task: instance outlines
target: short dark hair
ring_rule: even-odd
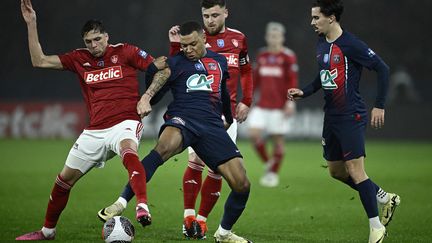
[[[226,1],[224,0],[202,0],[201,3],[201,7],[206,9],[211,8],[217,5],[219,5],[221,7],[226,7]]]
[[[200,34],[204,33],[203,32],[203,29],[200,23],[199,23],[195,21],[189,21],[180,25],[180,35],[184,35],[183,36],[191,34],[195,31],[196,31]]]
[[[328,17],[332,15],[334,15],[336,17],[336,21],[338,21],[339,22],[344,9],[344,6],[342,0],[316,0],[316,1],[313,5],[313,7],[320,7],[320,11],[326,16]]]
[[[101,33],[106,33],[105,27],[104,27],[103,23],[99,20],[92,19],[87,21],[82,28],[81,32],[81,36],[84,37],[84,35],[90,31],[95,30],[93,31],[98,31]]]

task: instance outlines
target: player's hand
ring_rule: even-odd
[[[137,112],[140,116],[142,118],[148,115],[152,110],[150,103],[151,96],[144,94],[141,98],[137,104]]]
[[[302,97],[304,94],[302,90],[295,88],[289,88],[287,94],[287,98],[292,101],[302,98]]]
[[[371,126],[376,129],[382,128],[384,125],[384,116],[385,110],[383,109],[378,108],[374,107],[371,112]]]
[[[240,123],[244,122],[247,118],[249,111],[249,107],[243,103],[241,102],[237,104],[236,109],[236,118],[239,123]]]
[[[169,41],[172,42],[180,42],[179,32],[180,30],[180,26],[178,25],[174,25],[176,26],[171,27],[168,34],[169,34]]]
[[[167,57],[165,56],[159,56],[161,57],[157,57],[153,62],[156,67],[160,70],[161,70],[168,67],[167,61],[166,63]]]
[[[285,104],[284,109],[284,113],[285,117],[289,117],[294,115],[296,111],[296,106],[294,101],[290,100],[288,100]]]
[[[23,17],[26,23],[29,24],[33,22],[36,22],[36,14],[33,8],[30,0],[21,0],[21,9]]]

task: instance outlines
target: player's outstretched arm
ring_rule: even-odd
[[[164,86],[171,74],[171,71],[169,67],[159,71],[154,75],[153,80],[151,84],[141,98],[137,105],[137,113],[142,117],[147,116],[152,110],[151,106],[150,101],[157,92]]]
[[[33,8],[30,0],[21,0],[21,9],[23,17],[27,25],[28,33],[29,51],[30,49],[31,60],[34,67],[46,68],[59,69],[64,69],[59,58],[57,55],[46,56],[43,52],[38,37],[37,28],[36,13]]]

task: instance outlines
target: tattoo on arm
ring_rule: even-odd
[[[145,94],[150,95],[148,96],[153,97],[164,85],[167,81],[171,73],[170,69],[169,68],[165,68],[165,69],[159,71],[155,74],[152,82],[148,89],[146,90]]]

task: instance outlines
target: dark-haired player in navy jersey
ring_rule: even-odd
[[[147,115],[151,110],[150,102],[158,91],[156,99],[170,89],[174,100],[169,104],[168,109],[164,116],[165,122],[160,129],[158,142],[154,149],[144,158],[142,162],[146,171],[146,177],[148,182],[158,167],[171,157],[181,152],[190,146],[205,161],[207,166],[220,174],[225,178],[232,190],[226,201],[224,213],[219,227],[214,235],[216,242],[250,242],[244,238],[231,233],[231,228],[243,212],[249,196],[250,186],[243,163],[242,155],[237,147],[231,139],[225,129],[233,122],[231,111],[229,94],[226,87],[226,80],[229,76],[226,58],[205,48],[206,39],[201,25],[196,22],[187,22],[180,26],[180,43],[183,50],[167,60],[168,65],[171,73],[168,79],[156,74],[151,85],[147,90],[138,104],[138,110],[140,114]],[[201,227],[196,223],[193,234],[197,235],[201,233]],[[222,113],[225,117],[225,122],[221,119]]]
[[[206,47],[210,50],[218,53],[226,57],[230,76],[227,80],[227,87],[230,93],[231,105],[231,110],[234,118],[233,122],[227,131],[232,140],[236,143],[237,131],[237,122],[243,123],[247,118],[252,99],[252,73],[248,55],[248,47],[246,37],[241,31],[226,27],[225,23],[228,16],[228,11],[225,0],[201,0],[201,11],[206,39]],[[210,168],[204,180],[202,178],[202,173],[206,164],[201,159],[190,146],[189,148],[188,165],[185,170],[183,178],[184,217],[183,222],[183,233],[186,237],[202,239],[206,238],[206,233],[208,229],[206,224],[207,218],[215,205],[221,194],[222,182],[222,176]],[[127,206],[127,203],[133,195],[132,191],[126,188],[116,202],[98,212],[98,216],[104,220],[121,214]],[[181,50],[179,32],[179,26],[175,25],[169,30],[170,48],[170,55],[175,55]],[[196,223],[200,225],[201,231],[199,235],[192,233]],[[242,98],[238,103],[237,100],[239,83],[241,83]],[[198,194],[201,195],[198,212],[194,211]]]
[[[339,0],[317,0],[314,4],[311,11],[312,19],[311,25],[319,36],[316,56],[319,66],[319,73],[313,82],[302,89],[288,89],[288,95],[289,99],[305,98],[322,88],[324,92],[325,105],[324,109],[325,113],[323,131],[323,139],[324,157],[327,161],[331,176],[345,183],[359,192],[361,201],[369,219],[370,227],[369,242],[374,243],[382,242],[386,234],[386,227],[392,218],[395,209],[400,202],[400,197],[392,193],[387,193],[369,179],[364,169],[365,147],[365,132],[368,118],[366,106],[359,92],[359,83],[363,66],[377,73],[378,89],[376,100],[371,113],[371,124],[373,128],[381,128],[384,124],[384,106],[387,93],[389,68],[379,56],[362,41],[341,27],[340,18],[343,11],[343,3]],[[383,205],[381,220],[379,219],[378,206],[377,202]]]
[[[229,13],[225,0],[201,0],[201,12],[206,38],[206,47],[211,50],[225,56],[227,60],[230,77],[227,81],[227,86],[230,93],[231,107],[234,119],[233,123],[227,131],[233,141],[236,142],[237,134],[237,122],[242,123],[247,119],[252,100],[253,83],[251,66],[249,62],[247,38],[241,31],[227,27],[226,23]],[[209,168],[207,175],[203,181],[202,176],[205,165],[202,159],[195,152],[192,148],[188,148],[188,165],[185,170],[183,177],[183,193],[184,207],[183,234],[187,237],[192,238],[188,233],[197,222],[200,226],[203,233],[196,238],[201,239],[206,238],[207,226],[206,222],[209,215],[215,205],[221,194],[222,182],[222,177],[216,172]],[[169,30],[170,48],[170,56],[180,51],[180,47],[178,31],[178,26],[174,26]],[[195,210],[198,193],[201,198],[197,213]],[[237,103],[238,97],[238,88],[241,88],[242,98]]]

